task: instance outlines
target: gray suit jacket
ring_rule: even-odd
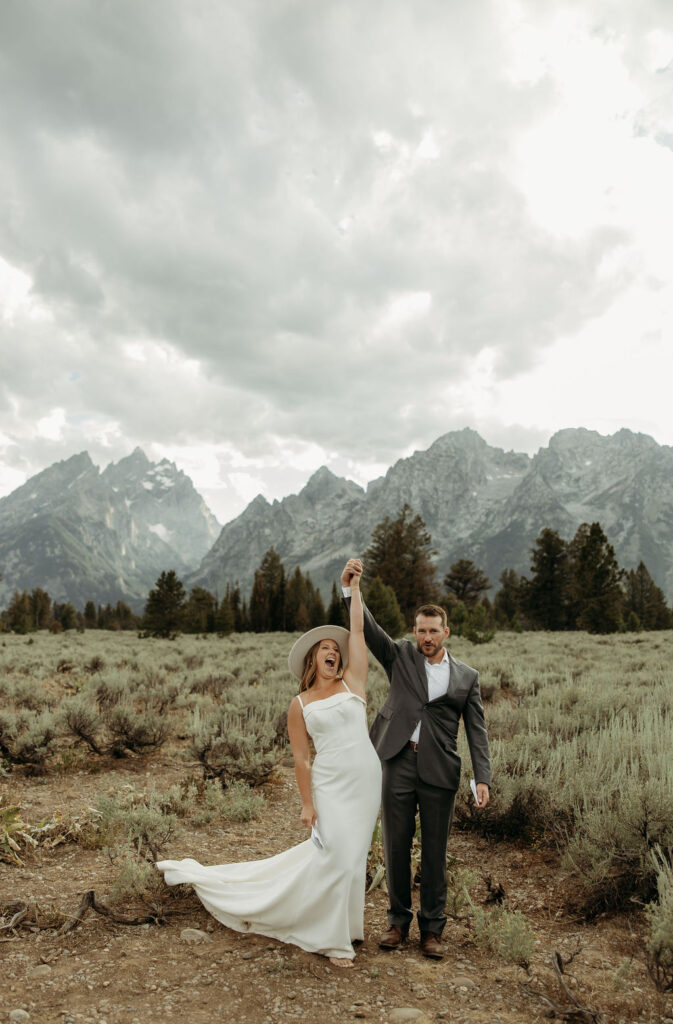
[[[389,695],[371,727],[370,736],[381,760],[388,760],[397,755],[409,740],[417,724],[422,722],[417,757],[418,773],[425,783],[456,791],[460,778],[461,760],[457,752],[457,737],[461,715],[464,723],[476,783],[491,784],[489,749],[483,709],[480,694],[478,672],[450,655],[450,680],[447,695],[429,701],[424,655],[409,640],[393,641],[378,624],[365,605],[364,614],[364,627],[367,646],[384,668],[390,681]]]

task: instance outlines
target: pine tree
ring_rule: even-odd
[[[270,614],[269,609],[269,596],[265,586],[261,572],[257,570],[254,575],[253,585],[251,591],[249,603],[249,610],[250,626],[253,632],[263,632],[268,631],[268,626]]]
[[[500,588],[495,595],[493,604],[496,622],[501,626],[510,626],[521,629],[521,608],[522,590],[521,581],[516,571],[512,569],[504,569],[500,576]]]
[[[215,621],[218,609],[217,601],[213,594],[204,588],[196,586],[191,591],[185,605],[184,612],[183,628],[186,633],[212,633],[215,629]]]
[[[319,589],[314,589],[310,606],[308,610],[309,614],[309,628],[314,628],[320,626],[325,625],[326,621],[326,613],[323,600]]]
[[[84,610],[84,624],[86,629],[96,629],[98,626],[98,616],[96,607],[93,601],[90,600],[86,602]]]
[[[251,628],[256,632],[284,630],[286,626],[286,583],[284,566],[277,552],[272,546],[265,554],[259,567],[255,572],[249,607]]]
[[[51,599],[48,593],[40,587],[33,589],[30,598],[34,629],[47,629],[51,616]]]
[[[114,610],[109,602],[105,607],[98,605],[98,628],[109,630],[114,628]]]
[[[234,623],[234,632],[244,632],[248,627],[248,622],[247,609],[244,602],[242,603],[239,581],[236,581],[229,595],[229,599],[232,611]]]
[[[405,503],[395,521],[387,517],[374,528],[369,546],[363,556],[366,577],[370,579],[377,577],[393,589],[406,623],[411,623],[416,609],[420,604],[438,601],[438,588],[435,580],[436,568],[432,559],[436,552],[432,547],[432,540],[420,515],[414,515],[409,505]]]
[[[145,626],[154,636],[168,637],[179,630],[182,626],[185,601],[185,591],[182,583],[177,576],[174,570],[162,572],[155,584],[155,588],[150,590],[144,612]]]
[[[131,630],[137,628],[138,624],[138,618],[134,614],[126,602],[119,600],[116,605],[114,611],[115,628],[123,630]]]
[[[622,609],[623,595],[620,583],[625,573],[618,565],[614,551],[599,523],[584,524],[579,527],[569,547],[571,576],[570,593],[576,628],[585,630],[591,633],[608,633],[617,631],[622,623]]]
[[[635,570],[630,570],[626,575],[624,583],[624,617],[629,628],[629,623],[633,624],[632,614],[636,616],[640,627],[646,630],[667,629],[673,627],[673,615],[667,605],[664,593],[655,583],[642,560]]]
[[[235,625],[235,619],[234,610],[232,605],[231,592],[228,584],[225,595],[220,604],[216,617],[215,627],[218,633],[222,635],[227,635],[234,631]]]
[[[573,626],[569,618],[569,599],[570,573],[567,542],[561,538],[557,532],[549,528],[544,528],[540,533],[531,552],[532,559],[531,566],[532,576],[530,580],[524,578],[521,582],[521,600],[531,623],[539,628],[549,630],[562,630]]]
[[[307,599],[305,581],[298,565],[287,581],[286,592],[286,627],[288,631],[305,631],[305,624],[299,625],[297,619],[300,607],[303,607],[307,619],[307,611],[306,607]]]
[[[363,596],[367,606],[378,624],[394,639],[401,637],[405,632],[405,621],[401,611],[393,588],[384,583],[379,577],[369,580],[363,590]]]
[[[336,583],[332,583],[330,603],[326,615],[326,624],[335,625],[348,628],[348,621],[342,599],[337,590]]]
[[[473,561],[466,559],[460,559],[451,566],[443,581],[444,588],[457,599],[461,601],[469,608],[475,606],[479,601],[481,597],[491,586],[490,582],[482,570],[475,566]]]
[[[63,630],[69,630],[78,628],[79,622],[79,616],[77,611],[71,602],[67,602],[59,607],[58,621],[59,621]]]
[[[31,604],[30,596],[26,590],[21,592],[14,590],[12,598],[8,607],[3,613],[3,619],[8,629],[18,634],[26,634],[34,629],[33,611]]]

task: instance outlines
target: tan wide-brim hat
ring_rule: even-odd
[[[348,645],[349,631],[342,627],[334,625],[326,625],[311,629],[300,637],[293,646],[289,654],[288,661],[290,670],[300,681],[302,676],[305,656],[314,644],[324,639],[331,639],[338,643],[341,655],[341,669],[345,668],[348,662]]]

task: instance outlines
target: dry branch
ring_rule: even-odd
[[[160,915],[154,913],[130,917],[116,913],[101,900],[96,897],[95,891],[92,889],[85,892],[75,913],[59,930],[59,935],[67,934],[82,922],[89,910],[93,911],[112,920],[114,923],[126,925],[139,925],[147,923],[156,923]]]
[[[526,994],[535,996],[543,1002],[553,1016],[573,1024],[608,1024],[602,1010],[588,1005],[583,1007],[567,986],[563,976],[564,961],[558,951],[554,951],[550,956],[552,966],[563,995],[567,1001],[565,1004],[558,1002],[545,992],[533,988],[529,982],[523,983],[523,989]]]
[[[18,926],[26,918],[30,911],[29,906],[21,901],[12,901],[11,903],[7,904],[5,910],[10,911],[15,905],[19,908],[8,923],[0,925],[0,930],[10,930]]]

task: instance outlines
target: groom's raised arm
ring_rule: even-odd
[[[376,621],[363,600],[364,626],[364,635],[367,646],[389,675],[393,663],[399,652],[397,645]],[[349,583],[351,574],[347,563],[341,577],[341,583],[344,590],[343,599],[350,614],[350,606]]]

